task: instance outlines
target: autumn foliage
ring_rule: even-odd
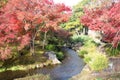
[[[58,31],[56,30],[60,29],[59,24],[68,20],[69,16],[70,8],[67,7],[63,4],[56,4],[51,0],[8,0],[8,3],[0,9],[0,59],[4,60],[12,56],[13,46],[15,46],[17,50],[20,50],[24,48],[25,46],[30,44],[33,39],[35,39],[37,33],[41,32],[46,32],[50,30],[53,31]]]
[[[112,47],[117,47],[120,42],[120,2],[116,3],[114,3],[109,7],[99,8],[85,9],[85,14],[82,16],[81,21],[85,26],[89,27],[89,29],[90,29],[102,32],[103,34],[103,40],[104,40],[112,44],[114,46]]]

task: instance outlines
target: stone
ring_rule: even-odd
[[[52,64],[60,64],[61,63],[57,58],[55,54],[55,52],[51,51],[47,52],[45,52],[45,54],[48,58],[48,59],[52,61]]]

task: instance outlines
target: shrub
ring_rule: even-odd
[[[90,53],[86,55],[85,56],[84,61],[88,64],[91,69],[91,70],[98,71],[102,70],[108,67],[108,60],[106,56],[102,54],[97,52],[97,54],[95,51],[94,53]]]
[[[58,59],[61,60],[65,59],[64,58],[64,56],[63,52],[57,52],[56,54]]]
[[[88,37],[90,36],[85,35],[81,35],[81,37],[79,38],[81,38],[83,42],[86,42],[91,41],[89,42],[93,41],[92,38]]]
[[[74,43],[78,42],[82,42],[81,36],[79,35],[74,35],[71,37],[71,41]]]
[[[71,37],[71,41],[75,43],[78,42],[82,42],[80,43],[86,44],[86,42],[94,42],[93,39],[86,35],[74,35]]]
[[[49,45],[46,45],[45,49],[48,50],[53,51],[51,50],[55,50],[55,45],[51,44],[47,44]]]

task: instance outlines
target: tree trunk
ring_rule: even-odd
[[[31,41],[30,47],[30,51],[31,55],[35,55],[35,39],[34,37]]]
[[[47,32],[45,32],[44,36],[42,49],[46,48],[45,47],[46,40],[47,34]]]

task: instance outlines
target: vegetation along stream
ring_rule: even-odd
[[[45,74],[50,74],[51,79],[54,80],[67,80],[73,76],[78,74],[79,73],[80,73],[83,68],[85,64],[82,59],[78,56],[76,52],[70,49],[66,48],[63,49],[63,50],[66,55],[66,57],[62,62],[62,64],[57,65],[53,66],[49,66],[39,69],[41,68],[30,70],[29,73],[27,72],[29,71],[7,71],[3,73],[0,74],[1,76],[0,75],[0,80],[10,80],[21,77],[24,77],[25,75],[30,74],[30,75],[35,74],[42,74],[40,73]],[[8,75],[7,77],[5,76]]]

